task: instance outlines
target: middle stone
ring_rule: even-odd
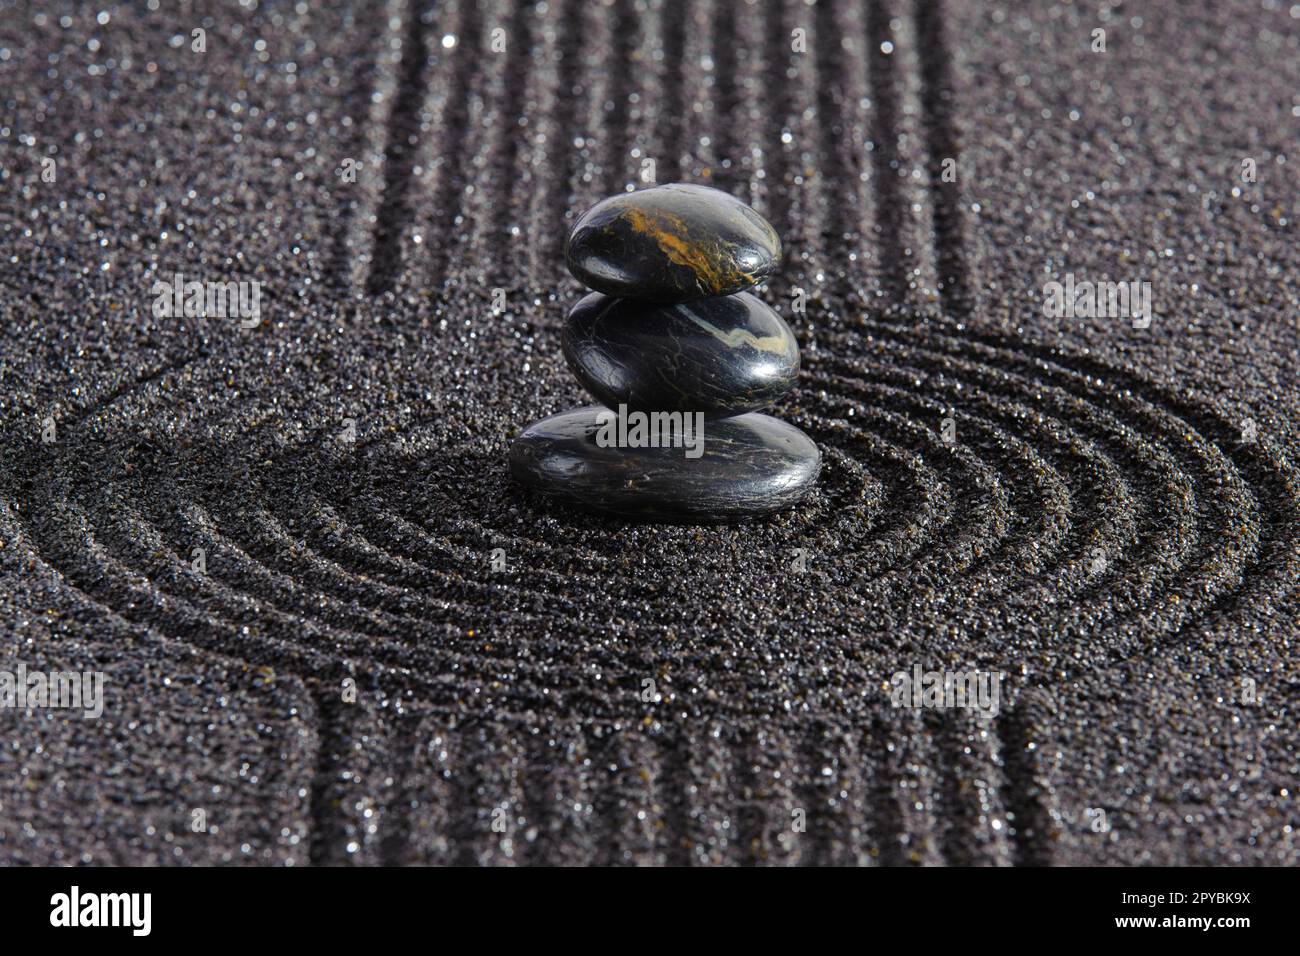
[[[570,368],[592,395],[612,410],[625,403],[632,411],[699,411],[710,417],[728,417],[754,411],[773,403],[793,386],[799,367],[799,348],[790,327],[774,310],[748,292],[666,305],[619,299],[594,292],[578,302],[570,312],[562,331],[562,349]]]

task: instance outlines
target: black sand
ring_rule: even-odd
[[[695,2],[661,8],[555,0],[544,7],[376,0],[343,14],[331,4],[201,4],[191,17],[89,5],[0,5],[0,665],[105,671],[105,715],[0,712],[0,860],[10,863],[1297,863],[1300,531],[1297,185],[1300,27],[1286,2],[1126,3],[1106,20],[1077,4]],[[592,202],[637,180],[648,156],[658,181],[709,182],[751,201],[782,233],[788,261],[760,294],[792,323],[804,351],[800,387],[772,411],[811,434],[825,456],[820,486],[808,505],[775,520],[724,528],[626,526],[545,508],[509,482],[507,443],[527,423],[584,400],[560,356],[559,324],[581,291],[561,263],[565,223]],[[1008,673],[999,716],[892,709],[885,683],[914,665]],[[259,328],[220,318],[154,318],[152,283],[180,271],[188,279],[263,282]],[[1042,287],[1065,278],[1150,281],[1155,314],[1147,330],[1124,318],[1047,319]],[[1090,52],[1093,28],[1107,29],[1107,52]]]

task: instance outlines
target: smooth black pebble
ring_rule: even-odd
[[[750,207],[726,192],[694,184],[671,184],[606,198],[584,213],[573,226],[566,244],[565,257],[572,275],[590,288],[617,297],[670,302],[735,293],[751,287],[773,272],[781,257],[780,240],[772,226]]]
[[[618,299],[595,293],[584,297],[570,312],[562,333],[563,354],[575,375],[595,398],[612,409],[625,403],[630,409],[700,411],[711,417],[735,415],[757,410],[773,403],[793,386],[799,367],[798,343],[786,322],[764,302],[746,293],[665,305]]]
[[[528,427],[513,443],[510,453],[511,472],[519,482],[562,503],[585,511],[647,521],[721,522],[776,512],[797,504],[812,488],[820,471],[821,455],[813,441],[800,430],[780,420],[756,413],[705,422],[702,457],[687,458],[682,448],[652,448],[600,447],[596,440],[602,406],[586,406],[549,417]]]

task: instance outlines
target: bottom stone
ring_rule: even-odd
[[[600,417],[615,414],[601,406],[588,406],[557,414],[529,426],[513,443],[510,453],[511,472],[521,484],[540,491],[557,501],[590,512],[648,521],[719,522],[772,513],[795,505],[811,490],[820,471],[820,451],[810,438],[796,427],[759,412],[703,422],[703,448],[681,447],[601,447],[597,433],[612,434]]]

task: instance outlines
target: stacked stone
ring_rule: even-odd
[[[748,206],[728,194],[704,186],[672,184],[604,199],[577,220],[566,243],[566,261],[573,275],[593,290],[570,311],[562,335],[563,352],[573,373],[602,405],[572,409],[529,426],[511,446],[511,469],[517,480],[563,503],[594,512],[632,519],[699,522],[731,520],[783,510],[801,501],[812,488],[820,469],[820,451],[802,430],[759,412],[792,388],[800,365],[797,341],[783,318],[747,290],[772,273],[781,259],[780,241],[771,225]],[[703,422],[702,448],[607,445],[612,413],[639,413],[665,421],[675,412],[683,422]]]

